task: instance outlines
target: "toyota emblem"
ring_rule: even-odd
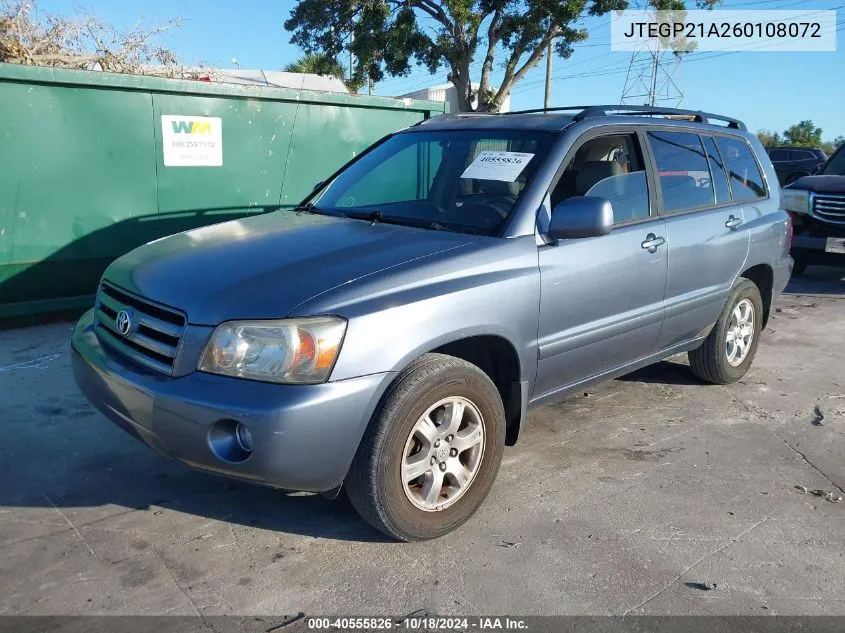
[[[134,326],[132,314],[128,309],[122,309],[117,314],[115,318],[115,323],[118,331],[122,336],[127,337],[131,334]]]

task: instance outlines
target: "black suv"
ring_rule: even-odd
[[[808,264],[845,265],[845,144],[842,144],[815,175],[802,177],[783,189],[783,204],[792,217],[795,234],[792,247],[792,254],[795,261],[794,271],[798,274],[802,273]]]
[[[790,184],[799,178],[813,174],[826,160],[828,156],[820,149],[814,148],[772,147],[766,149],[774,167],[779,181],[782,186]]]

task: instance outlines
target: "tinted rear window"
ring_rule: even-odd
[[[721,137],[717,138],[718,148],[727,168],[734,201],[741,201],[753,200],[766,197],[766,191],[763,178],[750,146],[745,141],[735,138]]]

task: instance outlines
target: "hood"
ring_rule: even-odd
[[[340,285],[416,259],[463,246],[479,238],[471,235],[325,216],[281,211],[201,228],[163,238],[142,246],[119,258],[105,271],[104,278],[128,291],[186,312],[190,323],[200,325],[216,325],[226,320],[283,318],[303,302]]]
[[[817,175],[813,176],[803,176],[784,188],[804,190],[812,191],[816,193],[833,194],[841,194],[845,195],[845,176],[835,175]]]

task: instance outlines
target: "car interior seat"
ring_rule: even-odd
[[[621,165],[615,161],[587,161],[581,167],[577,174],[575,184],[576,195],[583,196],[598,183],[603,180],[615,176],[622,175],[624,171]]]
[[[692,176],[684,175],[660,175],[660,185],[663,192],[663,196],[668,208],[686,208],[700,206],[713,203],[712,187],[699,187],[696,181]]]

